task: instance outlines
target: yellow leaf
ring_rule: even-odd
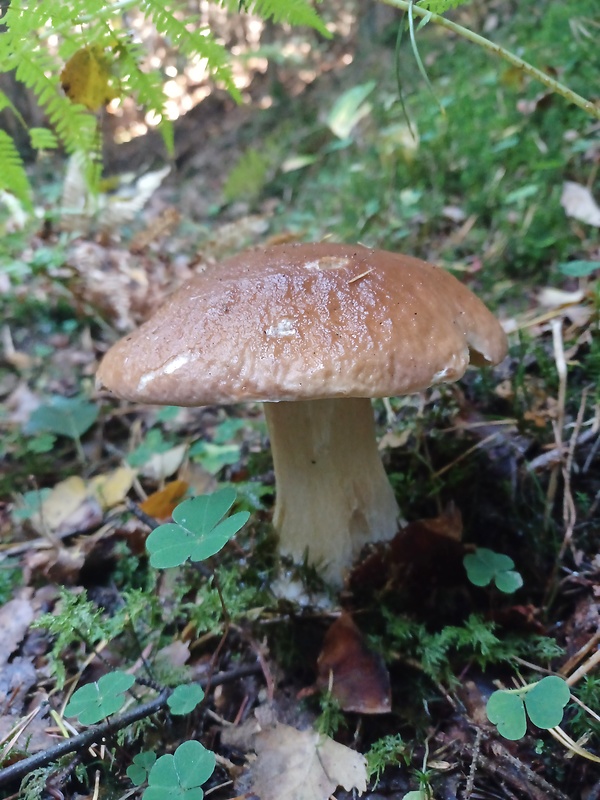
[[[119,95],[111,84],[111,76],[110,65],[102,47],[98,45],[84,47],[75,52],[65,65],[60,76],[62,86],[67,96],[75,103],[82,104],[90,110],[96,111]]]
[[[91,492],[96,498],[104,510],[111,508],[122,502],[130,490],[135,476],[135,471],[128,467],[122,466],[107,474],[94,477],[90,482],[89,487]]]
[[[64,523],[71,518],[86,500],[88,494],[84,480],[78,476],[72,476],[60,482],[53,487],[52,491],[42,503],[39,516],[39,523],[54,533]]]

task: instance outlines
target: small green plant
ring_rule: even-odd
[[[557,676],[547,676],[539,681],[514,690],[498,690],[491,695],[487,705],[487,717],[497,728],[499,733],[507,739],[514,740],[522,738],[526,734],[528,716],[533,724],[542,729],[549,729],[558,726],[562,721],[564,709],[570,698],[570,689],[565,680]]]
[[[236,495],[234,489],[226,488],[213,494],[193,498],[178,505],[173,512],[173,523],[167,523],[156,528],[147,539],[146,546],[151,555],[150,562],[152,566],[163,569],[182,565],[188,560],[195,562],[204,560],[217,553],[243,526],[249,518],[249,512],[241,511],[223,519],[234,503]]]
[[[126,773],[129,778],[136,787],[146,782],[151,769],[157,759],[156,754],[152,751],[143,751],[134,756],[132,764],[127,768]]]
[[[167,701],[170,710],[173,715],[186,715],[192,712],[204,698],[204,691],[200,685],[192,683],[190,684],[181,684],[174,689]]]
[[[148,786],[143,795],[144,800],[162,800],[166,797],[176,800],[202,800],[204,793],[201,786],[212,774],[216,764],[214,753],[204,748],[200,742],[193,740],[182,743],[173,754],[166,754],[157,759],[151,768],[148,777]]]
[[[94,724],[121,710],[125,701],[124,693],[130,689],[135,681],[134,676],[119,670],[103,675],[97,682],[87,684],[81,687],[74,693],[65,709],[65,715],[70,716],[77,716],[81,724],[89,725]]]
[[[320,734],[332,737],[336,734],[340,727],[344,727],[346,724],[345,716],[340,707],[339,701],[333,695],[330,691],[326,691],[320,696],[319,701],[321,712],[314,725]]]
[[[31,415],[25,427],[24,432],[29,435],[36,435],[42,433],[67,437],[74,441],[80,460],[84,460],[81,438],[95,423],[99,414],[99,407],[94,403],[90,403],[84,396],[66,397],[55,395],[47,402],[39,406]]]
[[[484,587],[493,582],[500,592],[507,593],[513,593],[523,585],[523,579],[519,572],[514,570],[514,561],[509,557],[486,548],[477,548],[476,552],[465,556],[463,561],[469,580],[476,586]]]
[[[366,754],[368,774],[369,780],[374,779],[374,787],[378,784],[382,774],[386,767],[397,765],[399,760],[402,758],[407,762],[407,746],[400,734],[396,734],[383,737],[375,742]]]

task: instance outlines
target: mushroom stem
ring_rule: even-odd
[[[391,539],[397,531],[398,507],[378,453],[371,401],[366,398],[339,398],[333,399],[272,403],[264,403],[274,462],[277,492],[273,523],[280,537],[280,551],[299,561],[308,553],[308,563],[317,565],[331,582],[338,585],[342,583],[345,572],[366,542]]]

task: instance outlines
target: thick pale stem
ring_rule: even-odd
[[[281,552],[301,560],[307,551],[309,563],[316,565],[332,583],[342,583],[344,573],[360,550],[368,542],[389,539],[397,532],[398,507],[380,459],[376,441],[372,407],[369,399],[352,398],[264,404],[273,455],[276,480],[276,504],[273,523],[279,534]]]

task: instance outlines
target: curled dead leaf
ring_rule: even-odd
[[[390,713],[391,707],[391,691],[389,674],[382,657],[367,646],[365,639],[349,614],[343,613],[330,627],[325,636],[322,649],[317,662],[318,668],[317,686],[321,689],[331,688],[331,693],[338,702],[342,710],[368,714]]]

